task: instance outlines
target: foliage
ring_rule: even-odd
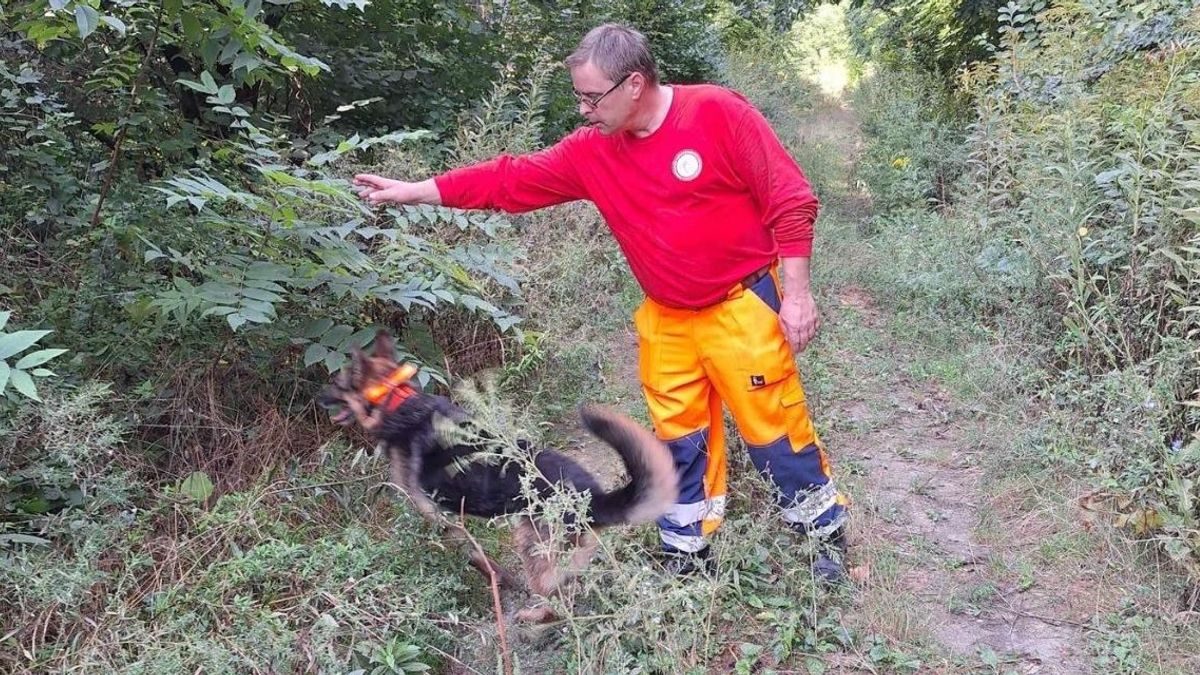
[[[801,62],[791,36],[762,36],[756,44],[730,53],[721,78],[727,82],[736,84],[736,89],[750,100],[774,125],[783,135],[791,124],[790,116],[798,109],[810,107],[817,98],[812,82],[801,73]]]
[[[762,38],[774,35],[786,34],[797,22],[806,10],[810,10],[819,3],[812,0],[728,0],[717,4],[715,22],[721,33],[723,43],[731,50],[737,51],[751,46]]]
[[[580,2],[152,0],[33,0],[4,5],[0,53],[1,293],[23,323],[71,350],[68,384],[42,387],[43,406],[23,400],[0,445],[0,577],[11,610],[0,615],[0,669],[17,671],[220,672],[411,672],[496,661],[486,591],[411,511],[383,497],[383,464],[339,441],[308,404],[317,385],[381,325],[400,335],[404,358],[421,362],[435,385],[497,365],[501,392],[489,393],[483,409],[503,414],[499,399],[529,405],[525,427],[553,433],[578,401],[606,397],[605,378],[628,377],[629,354],[597,336],[622,324],[640,295],[591,207],[572,205],[515,220],[437,207],[368,209],[350,193],[344,177],[360,169],[411,179],[499,152],[535,150],[575,124],[577,111],[559,62],[585,30],[601,20],[629,20],[649,35],[669,82],[709,79],[730,62],[728,82],[752,91],[781,125],[815,94],[779,56],[760,50],[761,61],[727,61],[711,18],[717,4],[690,0]],[[666,580],[646,564],[652,528],[615,539],[574,597],[563,649],[529,649],[521,663],[600,670],[695,668],[722,658],[725,631],[745,634],[736,669],[815,662],[821,653],[866,645],[875,663],[900,663],[901,656],[841,627],[838,617],[794,602],[813,593],[811,579],[793,563],[799,542],[776,524],[760,484],[728,525],[729,535],[755,544],[724,553],[722,577],[704,587],[716,602],[699,607],[695,587]],[[800,3],[770,3],[777,31]],[[742,35],[747,44],[764,45],[757,18]],[[493,527],[478,527],[483,546],[495,548]],[[785,142],[809,149],[788,131]]]
[[[487,245],[447,246],[428,237],[444,226],[463,232],[476,230],[489,238],[506,225],[505,220],[487,214],[461,213],[426,206],[390,208],[385,215],[376,215],[356,200],[341,182],[323,175],[319,169],[337,154],[383,142],[394,143],[411,139],[413,134],[396,134],[383,139],[348,139],[331,152],[309,158],[303,168],[290,167],[261,137],[252,136],[254,158],[248,165],[262,177],[256,191],[230,188],[210,175],[198,173],[171,178],[159,190],[166,195],[169,208],[185,203],[199,215],[189,236],[160,244],[147,240],[145,262],[159,262],[158,277],[168,282],[148,304],[181,324],[212,316],[223,317],[233,331],[256,324],[261,328],[276,321],[280,307],[291,305],[319,324],[302,332],[305,339],[323,338],[322,343],[342,354],[351,343],[364,344],[371,334],[369,329],[331,339],[332,317],[353,318],[344,310],[375,303],[407,312],[456,304],[466,309],[483,312],[506,331],[518,320],[478,295],[480,287],[472,275],[485,275],[515,294],[518,290],[503,249]],[[330,370],[337,370],[345,360],[331,356],[322,358]]]
[[[7,332],[3,331],[11,315],[11,311],[0,311],[0,394],[8,394],[8,386],[11,382],[13,392],[9,396],[19,393],[28,398],[40,400],[33,379],[53,376],[53,372],[41,366],[47,362],[65,353],[66,349],[41,349],[27,353],[17,358],[21,353],[33,346],[52,331],[38,331],[26,330]],[[18,358],[10,365],[9,359]]]
[[[709,0],[566,0],[550,4],[533,0],[520,0],[503,5],[506,9],[498,36],[507,56],[501,70],[510,69],[517,79],[530,76],[545,62],[560,63],[576,46],[580,38],[590,29],[604,22],[619,22],[631,25],[647,35],[664,81],[680,83],[704,81],[714,78],[722,59],[720,38],[710,19],[714,11]],[[554,141],[579,124],[577,101],[570,95],[571,87],[568,75],[564,69],[556,69],[547,84],[548,93],[543,138],[544,144]]]
[[[4,41],[0,45],[0,53],[5,55],[5,61],[0,61],[0,175],[7,179],[0,181],[0,205],[7,223],[25,225],[34,236],[43,236],[52,223],[66,216],[82,191],[81,181],[88,173],[87,153],[93,146],[88,137],[81,137],[79,121],[67,109],[61,97],[44,86],[44,75],[30,62],[31,52],[26,45]],[[8,176],[22,176],[24,180],[8,180]]]
[[[961,149],[922,132],[923,118],[937,120],[949,106],[917,93],[933,87],[917,65],[899,72],[884,70],[862,99],[873,140],[861,175],[892,212],[875,222],[900,264],[886,275],[896,289],[913,289],[905,301],[932,313],[978,317],[1014,343],[1029,345],[1030,356],[1053,373],[1040,389],[1052,416],[1079,439],[1081,461],[1099,477],[1120,525],[1161,540],[1170,556],[1194,574],[1200,574],[1200,542],[1197,538],[1200,429],[1200,314],[1195,307],[1200,274],[1200,222],[1195,213],[1200,115],[1200,15],[1192,3],[1168,0],[1136,4],[1091,0],[1054,6],[1031,1],[1009,4],[998,14],[1001,35],[995,57],[965,73],[959,87],[973,95],[973,117]],[[945,157],[964,157],[968,168],[936,214],[923,211],[921,202],[944,169]]]
[[[903,0],[896,2],[889,0],[851,0],[850,23],[856,49],[863,57],[886,67],[913,64],[921,71],[939,76],[949,82],[961,68],[990,59],[992,46],[997,36],[998,12],[1006,3],[1002,0]]]
[[[1085,378],[1079,404],[1097,412],[1084,418],[1100,451],[1092,467],[1111,478],[1113,487],[1134,497],[1127,509],[1147,516],[1129,521],[1138,531],[1161,533],[1171,556],[1200,574],[1200,541],[1194,537],[1199,516],[1195,483],[1199,477],[1200,411],[1200,315],[1194,306],[1200,284],[1200,220],[1192,207],[1197,195],[1197,130],[1200,126],[1200,14],[1191,3],[1162,1],[1129,7],[1104,1],[1057,8],[1036,15],[1025,5],[1001,16],[1006,25],[991,92],[981,98],[979,127],[974,137],[980,160],[977,182],[987,186],[989,223],[1017,238],[1047,278],[1042,290],[1062,325],[1054,352],[1070,379]]]
[[[864,181],[873,204],[879,213],[888,215],[943,206],[953,199],[952,184],[964,172],[966,159],[963,147],[965,128],[960,99],[943,87],[937,79],[914,68],[885,70],[865,82],[855,92],[855,103],[862,111],[863,130],[873,139],[858,169],[858,176]]]

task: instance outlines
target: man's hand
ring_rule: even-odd
[[[810,289],[809,259],[801,257],[786,257],[781,259],[783,275],[783,295],[779,315],[780,325],[787,340],[794,353],[802,352],[816,334],[820,326],[820,320],[814,299]]]
[[[806,292],[784,297],[780,307],[779,319],[785,336],[793,351],[797,353],[802,352],[816,334],[821,323],[815,301],[811,293]]]
[[[353,184],[361,198],[373,205],[389,203],[406,204],[441,204],[441,195],[432,179],[414,183],[395,180],[369,174],[359,174],[354,177]]]

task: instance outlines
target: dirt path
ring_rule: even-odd
[[[1039,539],[1029,536],[1030,514],[1000,508],[987,488],[989,460],[994,468],[995,439],[1011,438],[1013,434],[951,395],[936,378],[912,376],[904,364],[937,359],[938,355],[904,352],[902,336],[892,335],[898,321],[863,288],[847,284],[825,301],[834,339],[844,335],[847,346],[834,354],[828,408],[814,412],[835,430],[830,435],[837,461],[859,473],[848,480],[855,501],[856,567],[863,618],[874,629],[899,641],[927,642],[948,661],[1028,673],[1091,673],[1091,661],[1084,621],[1090,619],[1066,594],[1090,595],[1065,580],[1048,578],[1027,562]],[[839,201],[830,207],[856,226],[871,215],[867,198],[856,188],[852,169],[864,144],[855,114],[847,105],[835,105],[801,124],[801,137],[833,145],[846,160],[846,175]]]
[[[1087,636],[1070,600],[1061,596],[1072,584],[1035,575],[1007,584],[1010,561],[1021,558],[1020,546],[1037,546],[1029,537],[998,538],[991,533],[1022,532],[1030,526],[1017,514],[997,514],[992,497],[984,488],[987,439],[999,431],[932,381],[915,379],[898,368],[869,382],[867,388],[850,381],[837,381],[834,390],[863,392],[862,399],[841,399],[824,412],[848,430],[838,434],[837,456],[843,464],[861,466],[861,474],[853,479],[857,573],[868,620],[879,622],[874,628],[901,639],[930,639],[948,659],[1003,663],[1006,670],[1027,673],[1091,673]],[[838,331],[857,331],[865,344],[889,344],[885,318],[863,290],[848,287],[839,294],[837,310],[851,317]],[[869,368],[868,358],[848,350],[838,354],[851,372]]]

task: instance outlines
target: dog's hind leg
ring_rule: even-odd
[[[592,532],[586,531],[572,536],[573,550],[569,557],[565,568],[559,566],[554,551],[548,549],[549,534],[530,519],[523,519],[516,529],[517,548],[523,562],[526,579],[531,591],[546,598],[560,594],[565,584],[586,568],[600,543]],[[554,620],[558,617],[547,604],[523,609],[517,613],[517,620],[530,623],[542,623]]]
[[[587,530],[575,536],[574,541],[576,549],[571,555],[570,562],[566,577],[560,580],[560,584],[565,583],[582,572],[589,564],[599,545],[599,540],[593,532]]]
[[[544,534],[530,518],[522,518],[515,530],[515,538],[517,551],[522,561],[523,571],[527,585],[532,593],[543,597],[543,604],[518,610],[515,620],[525,623],[544,623],[555,620],[558,616],[549,605],[544,603],[544,598],[550,596],[557,587],[557,574],[552,554],[544,549]]]

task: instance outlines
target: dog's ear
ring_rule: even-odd
[[[373,345],[373,357],[391,360],[395,359],[395,341],[387,330],[380,330],[375,337]]]
[[[357,386],[361,386],[367,382],[371,374],[370,361],[359,347],[355,346],[351,350],[350,380]]]

